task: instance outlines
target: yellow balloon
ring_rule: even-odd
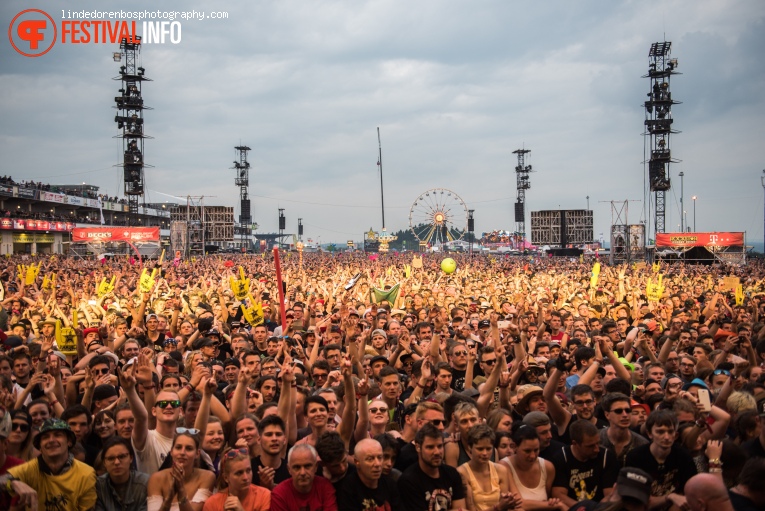
[[[441,261],[441,268],[445,273],[450,274],[454,272],[456,270],[457,266],[456,262],[451,258],[447,258]]]

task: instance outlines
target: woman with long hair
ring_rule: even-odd
[[[216,475],[220,462],[220,454],[224,449],[226,445],[225,439],[225,435],[222,422],[218,417],[209,416],[206,429],[202,438],[201,448],[209,457],[216,469]]]
[[[32,422],[30,416],[26,410],[22,409],[11,410],[12,426],[12,430],[7,440],[6,455],[20,459],[26,462],[34,458],[39,454],[33,446]]]
[[[232,509],[241,509],[245,511],[266,511],[270,509],[271,495],[268,489],[252,484],[252,465],[247,448],[230,449],[221,456],[221,472],[218,479],[218,492],[207,500],[204,506],[203,511],[222,511]]]
[[[477,511],[506,511],[520,507],[520,497],[514,494],[507,468],[491,461],[494,450],[495,433],[487,424],[479,424],[469,429],[467,435],[468,447],[470,451],[470,460],[456,468],[462,477],[464,486],[468,490],[467,495],[468,507]]]
[[[100,440],[100,445],[104,445],[108,439],[115,435],[116,428],[116,424],[113,412],[110,410],[102,410],[95,414],[93,421],[93,430],[95,434]]]
[[[198,468],[200,453],[200,445],[198,437],[184,428],[178,428],[169,455],[172,461],[172,467],[161,470],[151,475],[148,484],[147,511],[201,511],[206,500],[211,496],[215,483],[215,476],[213,472]]]
[[[555,469],[552,463],[539,457],[540,443],[539,436],[535,428],[522,423],[513,428],[513,441],[516,446],[515,453],[501,463],[509,469],[513,482],[513,486],[522,498],[522,508],[527,511],[550,510],[557,509],[565,511],[569,508],[558,499],[550,497],[555,474]]]

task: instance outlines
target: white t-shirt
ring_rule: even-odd
[[[136,456],[137,471],[148,474],[153,474],[157,472],[172,448],[173,438],[167,438],[160,434],[155,430],[149,430],[147,436],[143,451],[139,451],[131,439]]]

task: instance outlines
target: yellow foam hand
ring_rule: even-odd
[[[250,285],[250,281],[247,277],[242,266],[239,266],[239,279],[235,279],[232,275],[230,278],[230,285],[233,292],[237,300],[243,300],[247,297],[249,290]]]
[[[59,351],[65,355],[77,355],[77,335],[75,329],[72,327],[62,327],[60,320],[57,319],[55,333],[56,343]],[[78,323],[78,314],[75,309],[73,312],[73,324],[75,327]]]
[[[36,264],[38,265],[33,264],[29,265],[26,270],[25,283],[27,285],[33,285],[39,273],[40,269],[41,263]]]
[[[659,263],[655,263],[652,265],[652,269],[653,273],[658,273],[660,270],[660,265]]]
[[[264,322],[264,318],[262,306],[260,303],[256,303],[250,295],[250,302],[251,306],[247,307],[243,304],[241,306],[244,318],[252,326],[258,326]]]
[[[150,275],[146,274],[148,273],[145,267],[142,271],[139,282],[139,286],[142,293],[150,293],[152,290],[156,282],[155,279],[157,272],[157,268],[153,269]]]
[[[411,265],[407,264],[405,264],[404,267],[405,278],[407,278],[407,279],[411,277],[411,269],[412,271]]]
[[[51,281],[47,275],[45,275],[43,279],[42,286],[40,287],[45,290],[50,289],[51,285]]]
[[[161,253],[160,257],[157,264],[161,266],[163,264],[165,255],[165,249],[163,249]]]
[[[97,289],[97,293],[99,297],[102,297],[114,290],[116,280],[116,276],[113,276],[111,280],[107,282],[106,278],[102,278],[102,280],[99,285]]]
[[[599,262],[597,262],[593,265],[592,274],[592,275],[596,277],[599,276],[600,272],[601,266]]]
[[[736,287],[735,292],[735,301],[737,306],[742,306],[744,302],[744,297],[743,286],[740,284]]]

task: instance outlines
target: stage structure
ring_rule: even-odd
[[[141,37],[136,35],[134,39],[123,38],[120,44],[120,51],[113,54],[114,61],[123,63],[120,67],[120,76],[113,79],[122,81],[119,91],[120,95],[115,98],[116,106],[118,113],[115,117],[118,129],[122,130],[122,134],[114,138],[123,138],[123,162],[117,166],[123,167],[124,194],[128,202],[129,209],[128,224],[135,225],[138,220],[138,207],[139,203],[145,204],[145,184],[144,167],[151,167],[145,164],[144,157],[144,140],[151,137],[145,136],[143,111],[151,109],[144,105],[142,97],[142,83],[151,80],[144,76],[145,69],[139,65],[141,46]]]
[[[578,246],[594,242],[593,215],[592,210],[544,210],[544,211],[531,211],[531,243],[538,246],[542,245],[555,246],[563,248],[571,245]]]
[[[174,251],[180,250],[185,257],[200,257],[204,255],[208,245],[222,246],[234,240],[234,208],[226,206],[205,206],[203,196],[197,197],[188,196],[186,205],[178,205],[171,208],[171,239]],[[185,226],[185,238],[183,232]]]
[[[639,262],[644,262],[646,258],[646,242],[645,224],[630,224],[628,215],[629,207],[629,202],[635,202],[628,200],[623,201],[610,201],[612,217],[611,223],[610,242],[610,264],[615,264]]]
[[[252,149],[245,145],[235,146],[238,156],[234,163],[234,167],[231,167],[236,170],[235,183],[240,188],[240,210],[239,223],[236,227],[237,233],[241,236],[242,246],[249,249],[250,245],[250,237],[252,230],[252,226],[251,205],[248,193],[250,165],[248,161],[248,152]]]
[[[678,74],[675,70],[678,65],[677,59],[671,57],[671,41],[652,43],[649,53],[649,73],[643,77],[650,79],[650,89],[645,105],[645,132],[646,142],[644,146],[645,158],[648,168],[648,197],[653,192],[653,203],[649,198],[648,222],[650,226],[651,209],[653,209],[654,223],[654,234],[663,233],[665,229],[666,192],[671,189],[670,164],[680,162],[673,158],[670,149],[670,136],[680,132],[673,130],[672,106],[680,103],[673,100],[670,87],[671,76]]]
[[[516,230],[520,235],[522,243],[526,240],[525,221],[525,191],[530,188],[529,173],[533,171],[531,165],[525,165],[526,155],[532,151],[524,148],[513,151],[517,156],[518,164],[515,168],[517,176],[517,199],[515,205],[515,214]]]
[[[104,258],[127,255],[133,256],[140,260],[145,257],[154,258],[159,257],[161,252],[160,237],[160,227],[74,227],[71,232],[70,254],[80,257],[93,256]]]
[[[745,233],[741,232],[720,232],[698,233],[684,232],[686,233],[658,233],[656,239],[655,259],[667,262],[680,261],[707,264],[723,263],[737,265],[742,265],[746,264]]]

